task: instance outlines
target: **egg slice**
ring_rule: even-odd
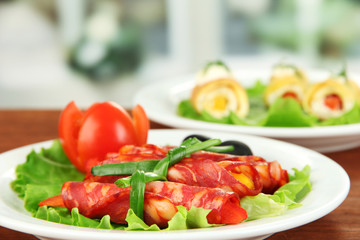
[[[238,116],[242,118],[248,114],[249,110],[249,103],[247,94],[245,90],[235,79],[229,78],[224,78],[205,82],[204,84],[196,85],[192,92],[191,99],[192,104],[197,112],[201,113],[205,111],[212,116],[219,119],[228,116],[230,112],[234,112]]]
[[[307,91],[304,98],[303,103],[304,110],[309,113],[318,117],[319,119],[324,120],[331,118],[338,117],[349,111],[354,107],[355,101],[355,96],[352,90],[345,84],[333,78],[328,80],[318,83],[313,84]]]

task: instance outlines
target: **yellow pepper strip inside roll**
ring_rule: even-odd
[[[346,84],[337,80],[333,78],[328,79],[328,80],[318,83],[312,85],[307,91],[304,98],[303,102],[303,106],[305,111],[318,117],[319,119],[324,120],[329,118],[338,117],[349,111],[354,107],[355,101],[355,96],[353,92],[350,87]]]
[[[205,82],[204,84],[196,85],[192,92],[191,99],[192,104],[197,112],[201,113],[205,111],[212,116],[219,119],[228,116],[232,112],[238,116],[243,118],[248,114],[249,110],[249,102],[248,98],[247,93],[243,87],[235,79],[229,78],[224,78]]]

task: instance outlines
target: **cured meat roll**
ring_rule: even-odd
[[[230,192],[236,192],[240,197],[249,196],[254,196],[261,192],[262,188],[262,184],[260,180],[260,175],[254,167],[248,164],[242,163],[240,165],[229,168],[221,162],[217,163],[211,160],[206,159],[202,160],[199,159],[195,160],[191,158],[187,158],[169,168],[167,176],[169,181],[178,182],[194,186],[199,186],[215,188],[220,188]]]
[[[305,111],[317,117],[322,120],[341,116],[352,109],[354,107],[356,100],[353,90],[349,86],[349,85],[335,78],[330,78],[328,80],[314,84],[309,88],[303,101],[303,106]]]
[[[257,171],[260,176],[260,181],[262,185],[262,193],[272,193],[280,187],[285,184],[289,182],[289,179],[287,171],[281,168],[280,164],[276,161],[268,162],[262,158],[258,156],[238,156],[229,154],[215,153],[204,151],[200,151],[191,155],[191,157],[194,161],[199,160],[206,159],[218,162],[220,166],[225,167],[226,170],[230,170],[235,167],[245,163],[253,166]]]
[[[293,98],[300,103],[304,97],[305,92],[308,80],[304,72],[298,68],[294,66],[290,65],[279,65],[275,66],[269,83],[265,91],[264,96],[265,103],[269,106],[273,104],[279,97],[285,98]]]
[[[268,193],[272,193],[280,187],[289,181],[287,171],[283,169],[276,161],[272,162],[266,162],[263,158],[256,156],[241,156],[203,151],[199,151],[186,158],[169,168],[167,176],[168,180],[196,186],[211,187],[216,187],[235,192],[240,196],[255,195],[260,192]],[[135,154],[126,154],[123,158],[124,151],[116,157],[104,161],[100,164],[109,164],[133,161],[152,160],[149,156],[153,156],[155,161],[167,156],[160,154],[156,156],[149,152],[148,156],[142,155],[137,152],[139,148],[153,149],[153,147],[142,146],[144,147],[136,147],[132,148],[128,147]],[[89,172],[83,181],[92,182],[113,183],[118,179],[126,176],[115,175],[103,176],[94,176]],[[160,148],[167,152],[170,147]]]
[[[113,183],[118,179],[125,176],[112,175],[108,176],[93,176],[90,171],[91,167],[95,165],[111,164],[115,163],[130,162],[134,162],[148,160],[159,160],[165,157],[168,151],[171,147],[161,147],[151,144],[147,144],[140,146],[130,145],[126,145],[120,148],[119,152],[115,153],[111,153],[107,154],[107,159],[99,163],[98,161],[90,167],[86,174],[84,181],[92,182]]]
[[[161,227],[166,227],[169,220],[174,216],[177,211],[176,206],[181,205],[189,209],[193,206],[211,210],[207,217],[209,223],[218,224],[232,224],[239,223],[246,219],[247,215],[245,210],[241,208],[238,196],[234,193],[230,193],[220,189],[191,186],[178,183],[153,181],[147,184],[145,189],[144,212],[144,220],[148,225],[155,224]],[[126,224],[125,219],[130,206],[130,187],[124,188],[119,188],[114,184],[109,184],[93,182],[66,182],[62,188],[62,196],[65,206],[70,210],[76,207],[82,215],[91,218],[100,218],[106,215],[110,216],[112,222]]]

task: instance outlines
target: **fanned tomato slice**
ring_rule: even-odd
[[[138,143],[138,145],[142,145],[147,143],[148,132],[150,127],[149,121],[147,116],[144,110],[140,105],[136,105],[132,110],[133,121],[137,137]]]
[[[60,116],[58,128],[58,132],[61,143],[64,151],[71,162],[80,170],[82,163],[79,162],[77,148],[79,130],[81,126],[83,120],[84,114],[76,105],[72,100],[65,108],[62,112]]]

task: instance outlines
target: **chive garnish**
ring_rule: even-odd
[[[130,162],[114,164],[106,164],[93,167],[91,171],[93,175],[97,176],[114,175],[126,175],[133,174],[130,176],[119,179],[114,183],[121,188],[131,186],[130,195],[130,207],[139,218],[143,219],[143,206],[146,182],[155,181],[155,180],[166,181],[167,172],[169,167],[177,163],[187,156],[193,153],[201,150],[216,149],[221,151],[225,148],[214,147],[222,142],[218,139],[210,139],[203,142],[195,138],[189,138],[183,142],[180,146],[169,150],[167,156],[160,160],[151,160],[136,162]]]

